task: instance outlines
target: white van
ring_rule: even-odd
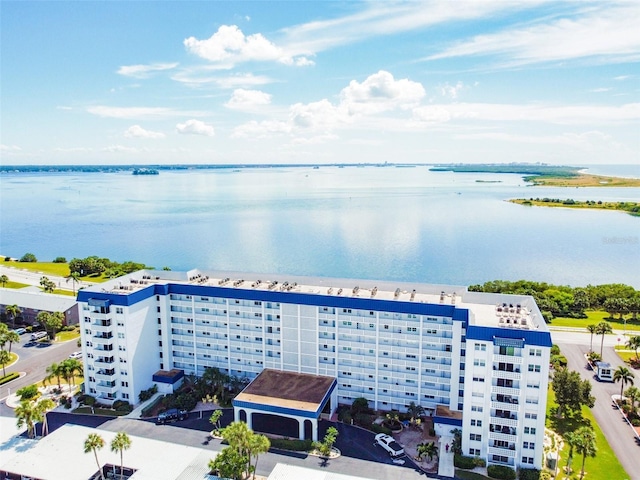
[[[41,339],[47,337],[47,333],[43,331],[41,332],[36,332],[31,334],[31,341],[36,341]]]

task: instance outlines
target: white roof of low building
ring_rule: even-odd
[[[0,470],[19,474],[23,476],[51,480],[86,480],[96,473],[98,469],[93,453],[84,454],[84,442],[90,433],[97,433],[105,440],[105,447],[98,451],[98,459],[102,465],[109,464],[120,466],[120,453],[112,452],[109,446],[116,433],[109,431],[70,424],[64,425],[49,435],[39,440],[30,440],[16,435],[15,419],[9,419],[13,425],[8,425],[3,418],[0,424],[2,447],[0,451]],[[216,478],[208,475],[208,461],[216,456],[217,452],[145,438],[131,436],[131,447],[124,452],[124,466],[138,470],[129,478],[136,480],[178,479],[183,480],[207,479]]]
[[[315,470],[297,466],[287,465],[289,464],[278,463],[272,471],[268,478],[268,480],[343,480],[369,480],[364,477],[359,477],[343,474],[327,471]]]
[[[73,307],[77,302],[75,297],[66,295],[61,295],[39,292],[29,291],[32,289],[18,289],[0,288],[0,305],[17,305],[21,308],[27,308],[40,311],[59,312],[64,312]]]

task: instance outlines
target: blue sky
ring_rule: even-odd
[[[640,2],[486,1],[350,2],[237,2],[109,1],[41,2],[1,0],[1,122],[0,139],[2,164],[331,163],[388,162],[432,163],[541,162],[556,164],[633,164],[640,160]]]

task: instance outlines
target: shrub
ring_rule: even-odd
[[[632,426],[636,427],[640,427],[640,420],[639,418],[635,418],[631,420],[631,422]]]
[[[65,257],[56,257],[53,261],[53,263],[67,263],[67,261]]]
[[[5,262],[9,262],[13,259],[9,256],[6,256],[4,259]]]
[[[560,353],[560,349],[558,345],[554,344],[553,344],[551,348],[550,353],[552,355],[559,355]]]
[[[475,461],[474,457],[465,456],[456,454],[454,456],[454,465],[456,468],[467,469],[472,469],[476,467]]]
[[[90,395],[85,394],[83,400],[82,398],[82,403],[83,403],[88,406],[94,406],[96,402],[96,399]]]
[[[520,469],[518,472],[518,479],[521,480],[540,480],[540,471],[536,469]]]
[[[498,465],[490,465],[487,469],[487,473],[489,477],[501,480],[516,480],[516,472],[510,467]]]
[[[142,402],[149,400],[156,392],[157,394],[157,386],[155,383],[151,388],[141,391],[139,395],[139,400]]]
[[[155,400],[148,406],[141,411],[141,417],[147,417],[151,416],[151,415],[159,403],[163,402],[164,398],[165,397],[159,397]]]
[[[32,253],[25,253],[20,259],[19,261],[22,262],[27,262],[32,263],[37,262],[37,260],[36,256]]]
[[[38,397],[39,393],[37,385],[33,384],[33,385],[26,386],[16,391],[16,395],[19,396],[21,401],[34,399]]]
[[[275,439],[270,439],[271,445],[272,448],[295,451],[311,451],[313,448],[313,442],[310,440],[286,439],[281,439],[277,438]]]
[[[359,426],[369,429],[371,428],[373,422],[373,418],[371,415],[364,413],[359,413],[354,417],[354,422]]]
[[[477,456],[473,458],[474,462],[474,465],[477,467],[486,467],[486,461],[482,458]]]
[[[388,435],[392,434],[391,430],[381,425],[375,424],[371,425],[371,430],[375,433],[384,433]]]
[[[17,372],[13,372],[0,379],[0,385],[2,385],[11,381],[14,379],[19,377],[21,375]]]

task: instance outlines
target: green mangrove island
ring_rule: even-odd
[[[512,199],[508,201],[521,205],[530,206],[563,207],[566,208],[576,208],[597,209],[617,211],[623,211],[635,216],[640,216],[640,203],[634,202],[613,202],[593,201],[589,200],[585,201],[578,201],[571,199],[554,199],[546,198]]]

